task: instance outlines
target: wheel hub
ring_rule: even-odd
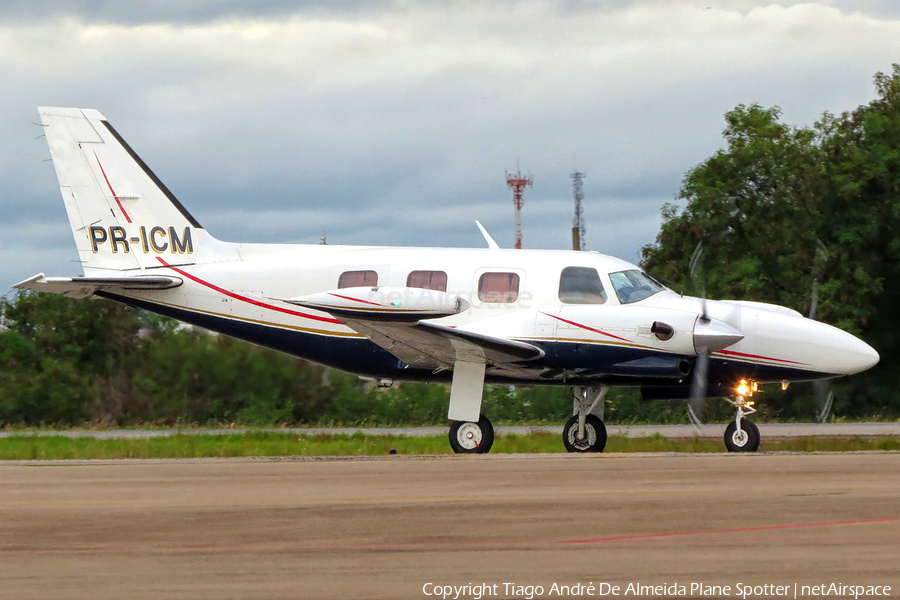
[[[748,443],[749,439],[749,435],[742,429],[736,429],[732,435],[732,441],[736,447],[743,447]]]
[[[590,448],[597,442],[597,433],[593,426],[585,424],[583,437],[578,436],[578,427],[572,427],[569,432],[569,441],[571,445],[581,450]]]
[[[462,447],[468,450],[474,449],[480,446],[483,438],[483,434],[481,428],[477,423],[470,422],[462,425],[457,432],[457,440]]]

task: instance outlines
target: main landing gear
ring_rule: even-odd
[[[480,414],[478,422],[456,421],[452,422],[449,433],[449,439],[451,447],[455,453],[466,454],[477,454],[489,452],[494,441],[494,430],[492,425],[485,415]]]
[[[610,387],[591,388],[573,387],[573,415],[566,424],[563,431],[563,442],[567,452],[602,452],[607,442],[607,429],[602,419],[604,407],[604,399]]]
[[[745,416],[756,412],[753,401],[749,399],[756,390],[756,384],[741,381],[737,389],[736,399],[728,401],[736,407],[736,418],[729,423],[725,430],[724,441],[729,452],[757,452],[761,439],[758,427],[752,422],[744,419]]]
[[[599,388],[573,387],[573,415],[566,424],[563,431],[563,442],[567,452],[603,452],[607,442],[607,430],[603,421],[604,403],[609,387],[604,386]],[[489,452],[494,442],[494,429],[488,418],[480,413],[477,421],[452,420],[449,432],[449,442],[454,452],[460,454],[479,454]]]

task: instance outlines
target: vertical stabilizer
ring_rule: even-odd
[[[89,109],[41,107],[39,111],[76,244],[85,272],[154,268],[164,264],[183,265],[208,260],[217,244],[98,111]]]

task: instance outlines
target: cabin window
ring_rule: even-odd
[[[609,274],[611,282],[621,304],[627,304],[637,302],[666,289],[664,286],[644,273],[638,270],[628,270]]]
[[[559,300],[564,303],[573,304],[602,304],[606,302],[607,296],[602,284],[598,271],[594,268],[580,267],[567,267],[562,270],[559,287]]]
[[[371,270],[366,270],[362,271],[348,271],[341,274],[339,278],[338,289],[357,287],[376,287],[378,282],[378,276],[376,272]]]
[[[497,273],[485,273],[479,278],[478,293],[478,299],[483,302],[511,303],[516,301],[518,296],[520,279],[518,274],[514,273],[499,272]]]
[[[406,287],[434,290],[446,292],[447,288],[447,282],[448,278],[446,273],[442,271],[413,271],[408,275]]]

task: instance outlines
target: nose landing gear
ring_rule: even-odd
[[[607,432],[606,427],[602,420],[605,396],[610,389],[606,385],[599,388],[589,388],[577,387],[573,388],[574,414],[565,425],[563,432],[563,442],[567,452],[603,452],[607,441]]]
[[[758,450],[761,438],[758,427],[752,422],[744,419],[745,416],[756,412],[753,401],[749,399],[756,390],[756,384],[742,381],[737,390],[738,394],[734,400],[728,400],[736,409],[736,418],[725,428],[724,441],[729,452],[754,452]]]

